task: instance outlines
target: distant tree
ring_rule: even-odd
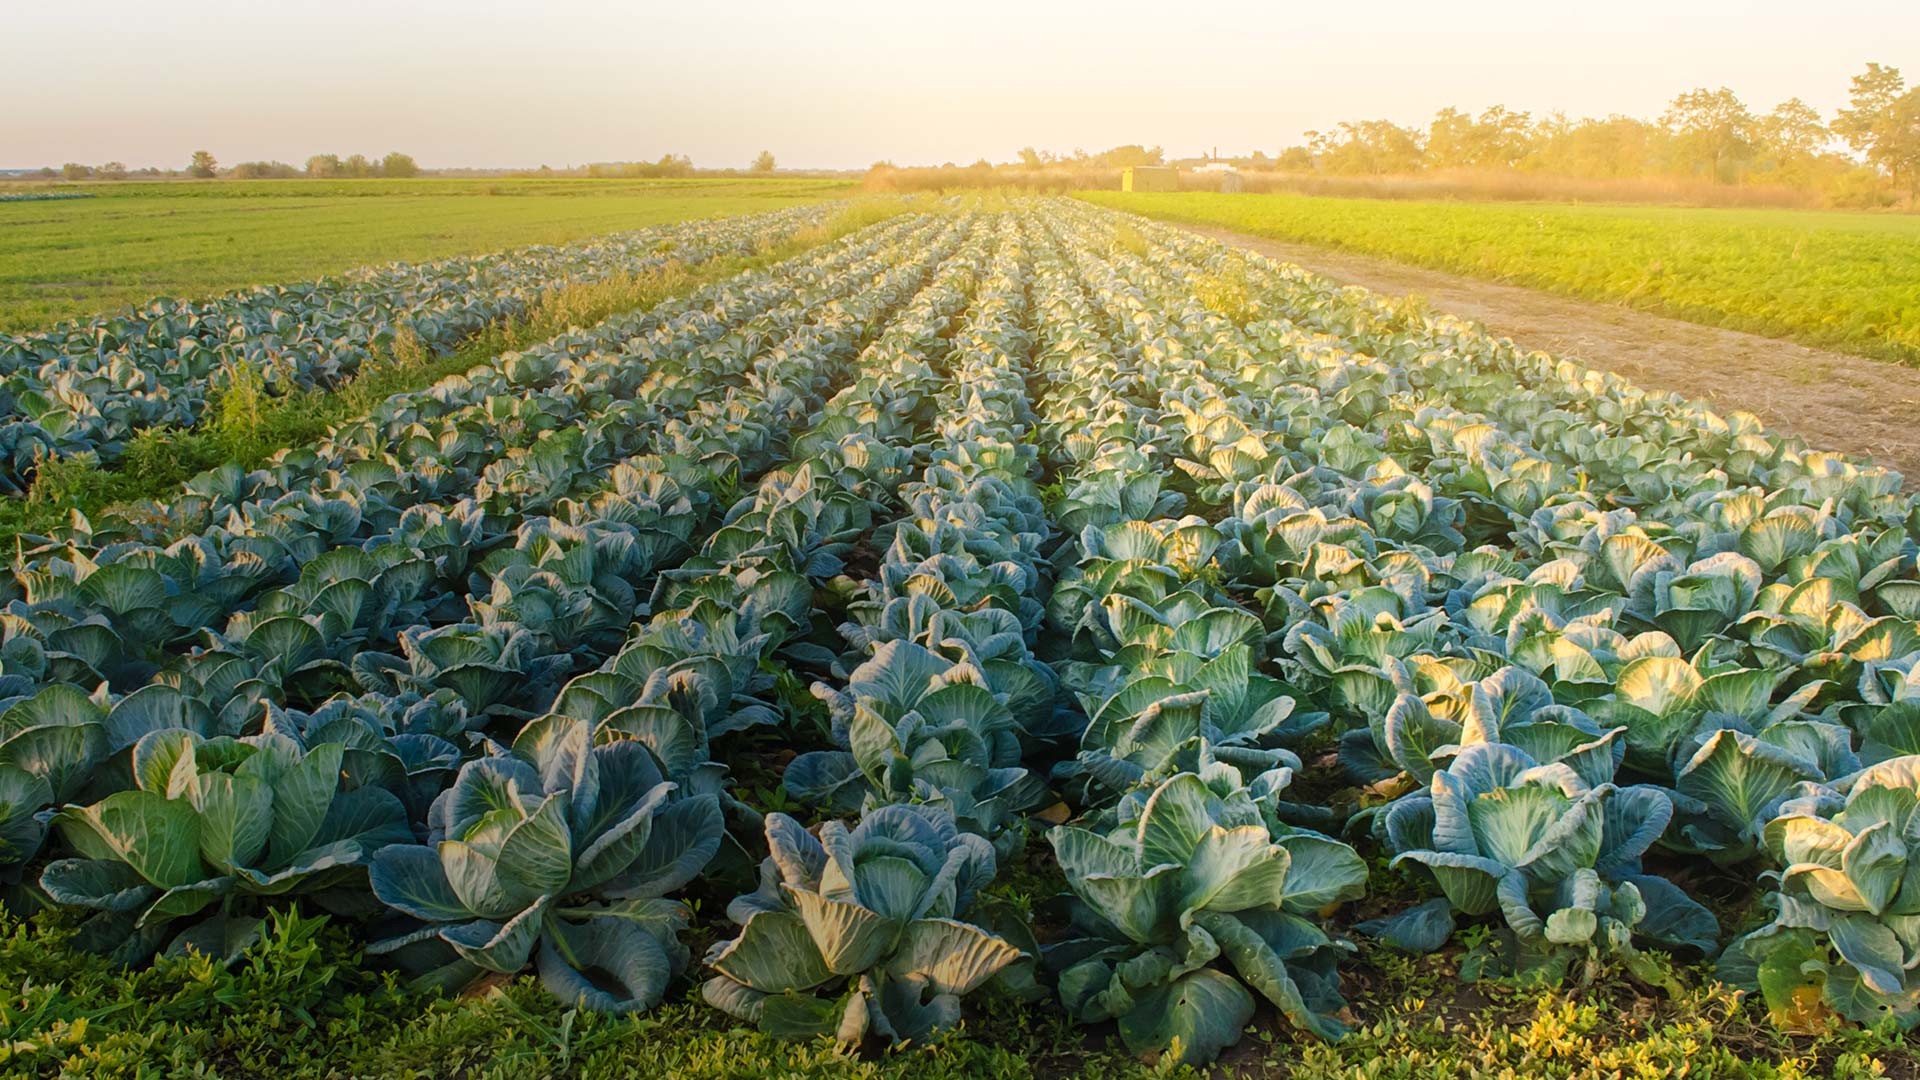
[[[1131,166],[1164,164],[1164,151],[1160,146],[1146,147],[1139,144],[1127,144],[1110,149],[1093,156],[1092,165],[1112,168],[1123,168]]]
[[[1866,72],[1852,79],[1849,108],[1840,110],[1831,129],[1876,167],[1884,169],[1897,187],[1903,184],[1920,196],[1920,86],[1908,90],[1899,69],[1869,62]]]
[[[1310,171],[1314,166],[1312,151],[1305,145],[1292,145],[1282,149],[1276,160],[1277,168],[1286,171]]]
[[[340,176],[342,169],[342,162],[337,154],[317,154],[308,158],[305,164],[305,173],[309,178],[330,178]]]
[[[1869,62],[1866,72],[1851,79],[1850,108],[1839,110],[1831,129],[1856,150],[1871,155],[1878,137],[1883,133],[1887,121],[1894,113],[1895,104],[1905,93],[1904,79],[1900,69]]]
[[[1679,171],[1696,175],[1703,174],[1719,182],[1737,182],[1751,161],[1756,123],[1751,112],[1729,88],[1711,89],[1700,88],[1684,93],[1674,98],[1662,120],[1671,134],[1675,164]]]
[[[410,155],[396,151],[388,153],[382,160],[379,167],[381,175],[390,178],[410,178],[419,176],[419,169],[416,162]]]
[[[1646,121],[1618,115],[1603,119],[1585,118],[1574,122],[1559,114],[1553,114],[1536,123],[1531,134],[1529,152],[1521,166],[1531,171],[1561,176],[1602,179],[1637,177],[1645,175],[1659,166],[1667,138],[1665,130]]]
[[[1472,163],[1481,166],[1513,166],[1526,156],[1530,149],[1531,120],[1528,113],[1511,111],[1502,105],[1494,105],[1483,111],[1473,127]]]
[[[236,164],[229,170],[228,175],[236,179],[258,180],[267,179],[288,179],[299,175],[299,171],[287,163],[272,161],[251,161]]]
[[[583,168],[584,175],[594,178],[679,178],[693,175],[694,168],[690,158],[682,155],[666,154],[655,162],[637,161],[601,162],[590,163]]]
[[[1377,175],[1412,172],[1420,166],[1424,149],[1422,133],[1414,129],[1402,127],[1385,120],[1341,122],[1331,134],[1309,132],[1313,155],[1323,168],[1333,173]]]
[[[217,173],[218,167],[217,162],[212,154],[205,150],[198,150],[193,153],[188,170],[188,175],[194,178],[203,179],[213,178]]]
[[[50,167],[43,167],[34,174],[42,179],[48,179],[53,178],[59,175],[57,171]]]
[[[1532,147],[1532,125],[1528,113],[1510,111],[1500,104],[1485,109],[1478,119],[1453,108],[1443,108],[1429,125],[1423,159],[1428,166],[1436,168],[1462,167],[1512,167],[1527,155]]]
[[[1429,125],[1426,149],[1426,161],[1430,167],[1447,168],[1471,164],[1469,159],[1474,126],[1471,116],[1451,107],[1440,109]]]
[[[88,179],[93,175],[92,167],[78,163],[70,162],[62,165],[60,172],[62,179],[73,181]]]
[[[1021,165],[1029,169],[1039,169],[1044,163],[1041,153],[1031,145],[1019,149],[1017,156]]]
[[[763,150],[756,156],[750,167],[750,172],[761,173],[773,173],[776,168],[776,160],[771,151]]]
[[[97,178],[112,180],[124,180],[128,173],[127,167],[124,163],[116,161],[110,161],[99,166],[93,171]]]
[[[1817,156],[1827,144],[1832,134],[1818,111],[1797,97],[1780,103],[1772,112],[1757,119],[1755,126],[1755,139],[1761,149],[1773,157],[1782,160]]]
[[[350,156],[342,161],[340,175],[352,178],[368,178],[375,175],[376,167],[365,155],[356,153]]]

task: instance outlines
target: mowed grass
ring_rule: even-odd
[[[0,204],[0,331],[35,329],[68,318],[144,302],[158,295],[198,298],[263,283],[305,280],[369,264],[422,261],[535,244],[549,244],[663,223],[744,214],[841,197],[851,192],[851,181],[776,178],[701,180],[422,180],[106,183],[71,187],[96,193],[100,198]]]
[[[1134,194],[1084,192],[1087,201],[1168,220],[1221,227],[1258,236],[1330,247],[1601,301],[1619,303],[1671,316],[1909,364],[1920,364],[1920,215],[1807,211],[1375,200],[1275,194]]]

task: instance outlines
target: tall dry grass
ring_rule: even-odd
[[[1244,192],[1284,192],[1323,196],[1416,200],[1512,201],[1634,203],[1694,206],[1814,209],[1828,204],[1820,192],[1774,184],[1727,185],[1674,177],[1610,178],[1578,178],[1498,170],[1456,169],[1415,174],[1372,176],[1337,176],[1313,173],[1245,172],[1240,174]],[[1182,188],[1188,190],[1220,190],[1219,176],[1182,174]]]
[[[1039,192],[1063,192],[1083,190],[1118,190],[1121,177],[1121,169],[1084,166],[1054,166],[1032,169],[1019,166],[954,166],[898,168],[890,166],[875,166],[863,178],[863,187],[870,192],[895,194],[912,193],[932,193],[976,189],[1007,188]]]

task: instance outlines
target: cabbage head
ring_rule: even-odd
[[[1082,1023],[1117,1021],[1122,1039],[1135,1054],[1174,1051],[1181,1062],[1202,1065],[1236,1042],[1253,1013],[1255,989],[1304,1030],[1330,1039],[1345,1034],[1335,961],[1350,945],[1334,941],[1308,916],[1363,893],[1365,865],[1348,847],[1316,834],[1286,830],[1276,835],[1258,802],[1244,789],[1221,791],[1191,772],[1161,782],[1145,799],[1123,802],[1116,826],[1103,832],[1066,824],[1048,834],[1075,900],[1069,937],[1049,948],[1047,965],[1059,970],[1059,994],[1069,1014]]]
[[[761,865],[759,890],[736,898],[727,913],[742,929],[736,938],[716,944],[705,959],[714,974],[703,987],[707,1002],[778,1037],[802,1040],[825,1034],[856,1047],[870,1034],[893,1043],[925,1039],[961,1020],[961,999],[1022,958],[1022,949],[964,918],[978,890],[993,879],[997,860],[985,839],[961,831],[944,809],[927,805],[888,805],[870,811],[852,828],[833,820],[821,826],[818,839],[785,814],[768,814],[765,828],[770,855]]]
[[[695,879],[720,847],[725,826],[721,806],[713,793],[682,795],[645,742],[624,738],[592,746],[590,724],[575,721],[533,724],[512,750],[468,762],[428,815],[434,843],[395,845],[376,855],[370,876],[375,896],[406,919],[408,928],[374,944],[374,952],[393,952],[424,984],[457,989],[490,972],[515,974],[534,962],[546,987],[562,1000],[604,1012],[636,1012],[656,1005],[690,956],[677,937],[689,917],[685,904],[665,897]]]

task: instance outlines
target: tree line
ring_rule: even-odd
[[[410,155],[395,151],[375,160],[358,153],[343,158],[335,154],[318,154],[308,158],[303,169],[280,161],[247,161],[223,168],[209,150],[195,150],[185,169],[165,170],[150,167],[134,170],[117,161],[94,166],[75,162],[64,163],[58,170],[43,167],[35,175],[45,179],[96,180],[155,179],[168,177],[253,179],[320,178],[410,178],[420,175],[420,168]]]
[[[697,176],[731,176],[740,174],[740,170],[726,169],[697,168],[689,156],[668,153],[653,162],[643,160],[598,162],[558,169],[546,164],[536,169],[511,173],[517,177],[584,177],[602,179],[626,179],[689,178]],[[744,172],[755,175],[770,175],[777,169],[777,160],[770,150],[762,150]]]
[[[1920,196],[1920,86],[1908,88],[1899,69],[1875,63],[1852,80],[1848,105],[1830,118],[1796,97],[1761,113],[1726,88],[1697,88],[1677,95],[1658,119],[1646,120],[1620,115],[1575,120],[1558,113],[1538,118],[1496,104],[1475,116],[1453,108],[1441,109],[1423,129],[1382,120],[1342,122],[1329,131],[1310,131],[1304,144],[1287,147],[1270,164],[1276,169],[1350,175],[1384,175],[1459,168],[1519,170],[1586,179],[1623,179],[1671,175],[1723,184],[1769,184],[1808,188],[1884,187]]]
[[[1797,97],[1758,111],[1727,88],[1698,88],[1678,94],[1657,119],[1624,116],[1572,119],[1558,112],[1539,117],[1497,104],[1476,114],[1444,107],[1425,125],[1402,125],[1386,120],[1347,120],[1326,131],[1308,131],[1304,142],[1269,153],[1170,161],[1162,147],[1130,144],[1095,153],[1078,150],[1063,154],[1022,147],[1013,162],[909,168],[878,161],[866,175],[869,189],[898,191],[1007,185],[1057,189],[1114,186],[1119,170],[1129,166],[1226,161],[1249,173],[1244,190],[1296,189],[1330,193],[1376,187],[1369,178],[1410,177],[1427,186],[1455,176],[1468,196],[1503,197],[1489,185],[1515,188],[1513,197],[1541,197],[1543,188],[1588,189],[1641,181],[1674,182],[1738,195],[1736,190],[1805,192],[1808,200],[1843,206],[1890,206],[1903,195],[1920,204],[1920,86],[1908,87],[1899,69],[1875,63],[1852,80],[1847,105],[1829,117]]]
[[[156,179],[168,177],[254,179],[322,178],[412,178],[422,173],[412,156],[396,151],[377,159],[362,155],[317,154],[308,158],[302,168],[280,161],[247,161],[223,168],[210,151],[196,150],[184,170],[132,169],[117,161],[95,166],[69,161],[59,169],[43,168],[32,174],[45,179],[88,180]],[[603,162],[557,170],[547,166],[510,174],[518,176],[581,176],[597,178],[681,178],[699,175],[739,175],[738,170],[697,170],[689,156],[667,153],[656,161],[627,161]],[[772,151],[762,150],[744,172],[748,174],[770,175],[778,168]]]

